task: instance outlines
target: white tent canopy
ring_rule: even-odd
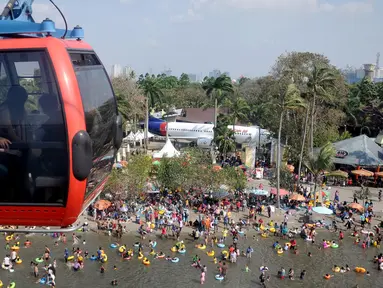
[[[162,158],[166,157],[170,158],[179,156],[180,154],[181,153],[177,150],[175,148],[171,142],[170,139],[167,139],[166,143],[160,151],[153,154],[153,158]]]

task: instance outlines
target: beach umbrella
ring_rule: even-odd
[[[293,193],[289,198],[290,200],[297,201],[306,201],[305,197],[302,195],[297,193]]]
[[[250,190],[250,194],[262,196],[268,196],[269,194],[269,192],[265,190],[259,189],[255,189],[251,191]]]
[[[360,212],[364,211],[364,208],[361,204],[357,203],[350,203],[348,206],[349,208],[358,210]]]
[[[318,207],[316,207],[312,208],[312,211],[319,214],[328,215],[332,215],[333,213],[333,211],[332,210],[322,206]]]
[[[281,196],[285,196],[289,194],[289,192],[287,190],[280,188],[280,192],[279,195]],[[276,195],[277,195],[277,188],[272,188],[270,192],[271,194]]]
[[[369,170],[364,169],[360,169],[358,170],[352,170],[351,173],[355,175],[367,177],[371,177],[374,176],[374,172],[369,171]]]
[[[161,164],[160,161],[157,160],[153,162],[152,165],[157,166],[159,166]]]
[[[94,208],[98,209],[99,210],[104,210],[110,207],[111,206],[111,202],[107,200],[99,200],[94,204]]]

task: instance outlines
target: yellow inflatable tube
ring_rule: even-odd
[[[210,251],[206,253],[208,256],[213,257],[215,255],[215,251]]]

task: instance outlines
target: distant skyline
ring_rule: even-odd
[[[279,55],[287,51],[306,51],[320,53],[328,57],[333,65],[344,68],[348,65],[358,68],[365,63],[375,63],[376,54],[383,46],[383,40],[381,36],[383,1],[372,0],[142,0],[76,1],[72,0],[54,0],[68,19],[69,29],[78,24],[84,28],[86,41],[95,49],[109,72],[113,63],[131,67],[138,74],[150,72],[157,74],[169,67],[174,75],[179,75],[183,72],[187,73],[207,75],[215,69],[229,72],[235,78],[240,76],[257,77],[267,74]],[[56,22],[56,26],[62,28],[63,21],[58,13],[48,0],[35,0],[33,6],[33,17],[39,22],[48,17]],[[8,1],[2,0],[3,6]]]

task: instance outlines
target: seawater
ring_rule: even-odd
[[[239,244],[240,249],[244,250],[250,245],[255,249],[251,259],[239,256],[236,264],[227,263],[228,267],[227,278],[221,282],[214,279],[217,272],[217,266],[213,262],[213,258],[206,255],[209,247],[205,250],[199,250],[193,247],[196,243],[187,236],[183,238],[187,249],[187,254],[172,253],[170,249],[175,240],[163,240],[150,235],[145,241],[146,245],[149,239],[155,239],[158,243],[155,251],[162,251],[167,255],[175,255],[181,259],[178,263],[172,263],[163,259],[153,259],[150,255],[151,266],[145,266],[136,258],[129,261],[120,258],[116,249],[110,248],[110,244],[116,242],[114,238],[93,233],[77,233],[81,238],[86,240],[86,246],[81,243],[75,246],[88,251],[90,255],[95,254],[99,246],[103,247],[108,256],[108,262],[102,265],[107,269],[103,275],[99,271],[101,264],[96,261],[85,260],[85,269],[76,272],[63,262],[64,248],[72,249],[71,240],[66,245],[60,242],[59,246],[54,246],[55,239],[49,236],[43,236],[36,234],[27,238],[33,242],[31,248],[21,248],[19,254],[23,260],[23,264],[16,264],[15,272],[11,273],[0,269],[0,277],[5,287],[11,280],[16,282],[16,287],[29,287],[33,285],[39,286],[32,274],[30,262],[43,254],[45,245],[51,248],[52,254],[58,264],[56,281],[57,287],[77,288],[86,287],[111,287],[110,283],[114,278],[119,281],[118,287],[185,287],[200,287],[200,270],[190,266],[193,255],[199,255],[202,260],[202,264],[207,266],[205,287],[230,287],[243,288],[259,286],[259,267],[264,265],[269,267],[270,280],[266,287],[348,287],[383,287],[382,271],[377,271],[377,265],[372,262],[373,256],[378,254],[382,250],[375,248],[364,249],[353,244],[354,238],[346,237],[337,249],[318,249],[319,242],[324,238],[328,240],[337,240],[337,235],[326,232],[318,232],[318,245],[298,240],[300,254],[296,255],[289,251],[279,255],[272,248],[272,244],[276,239],[281,243],[287,242],[278,238],[261,238],[259,234],[248,232],[248,239],[241,238]],[[331,270],[334,264],[341,266],[349,265],[352,269],[356,266],[361,266],[370,271],[371,276],[358,274],[353,271],[344,274],[336,273]],[[277,272],[282,266],[287,270],[293,268],[295,272],[295,281],[277,279]],[[136,242],[141,240],[137,235],[127,235],[122,238],[121,244],[126,244],[130,247]],[[0,242],[3,247],[0,257],[4,257],[7,252],[4,238]],[[304,280],[299,280],[299,274],[304,268],[307,272]],[[336,275],[329,280],[322,279],[325,273]],[[223,250],[215,246],[216,255]],[[24,243],[26,237],[21,235],[20,243]],[[250,272],[244,271],[246,265],[250,267]],[[254,241],[252,234],[258,235]],[[150,248],[145,248],[146,256]],[[312,257],[307,256],[308,252],[312,253]],[[112,269],[115,264],[118,270]],[[42,271],[43,262],[39,268]]]

